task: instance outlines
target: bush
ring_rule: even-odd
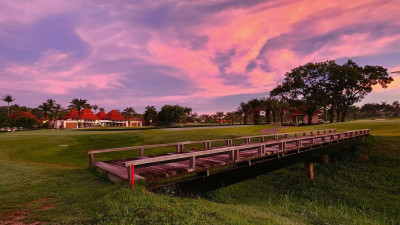
[[[37,126],[38,124],[38,120],[27,116],[22,112],[17,112],[12,114],[6,119],[8,120],[5,122],[11,126],[16,127],[32,128]]]

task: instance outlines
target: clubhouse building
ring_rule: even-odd
[[[133,117],[126,119],[120,112],[116,110],[112,110],[106,114],[104,111],[101,111],[95,115],[90,109],[85,109],[81,110],[80,115],[76,109],[72,109],[64,116],[62,120],[57,120],[54,125],[54,128],[59,129],[69,129],[78,128],[80,123],[80,127],[96,127],[100,126],[105,127],[142,127],[143,121],[137,118]]]

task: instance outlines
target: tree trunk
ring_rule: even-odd
[[[243,117],[244,125],[247,125],[247,116],[245,116]]]
[[[276,121],[276,111],[272,111],[273,119],[274,124]]]
[[[341,108],[339,107],[338,106],[336,118],[336,122],[340,122]]]
[[[345,118],[347,113],[348,107],[346,107],[342,110],[341,121],[341,122],[345,122]]]
[[[311,113],[306,114],[308,115],[308,125],[312,125],[312,117],[314,113],[310,114]]]
[[[280,114],[281,119],[280,117],[281,121],[281,125],[283,126],[284,122],[284,114],[283,110]]]
[[[333,123],[334,118],[334,114],[335,110],[333,109],[336,107],[332,106],[331,105],[330,116],[330,123]]]

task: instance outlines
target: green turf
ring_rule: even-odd
[[[380,121],[375,120],[313,126],[285,128],[285,132],[304,130],[335,128],[343,130],[370,128],[372,136],[359,147],[333,154],[330,164],[315,165],[315,180],[311,182],[306,178],[301,163],[296,165],[193,198],[180,198],[167,195],[156,195],[149,193],[140,186],[130,189],[127,185],[111,183],[102,176],[88,169],[87,150],[135,145],[163,143],[188,140],[198,140],[261,134],[260,130],[273,127],[264,125],[244,127],[196,130],[168,131],[156,129],[152,130],[75,131],[61,130],[48,130],[26,131],[0,134],[0,223],[14,223],[18,220],[28,223],[40,222],[44,223],[87,224],[257,224],[400,224],[400,120]],[[98,160],[120,157],[133,157],[138,155],[137,150],[121,153],[96,156]],[[146,151],[147,155],[175,150],[170,148]]]

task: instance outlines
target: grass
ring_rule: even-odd
[[[114,184],[88,168],[87,150],[145,144],[164,143],[187,140],[199,140],[259,134],[261,130],[272,126],[255,126],[198,130],[167,131],[158,129],[148,130],[120,130],[106,131],[86,130],[82,131],[48,130],[26,131],[0,134],[0,223],[15,223],[20,220],[26,223],[37,222],[55,224],[147,224],[396,224],[400,223],[400,120],[380,121],[364,121],[304,127],[286,127],[285,132],[304,130],[335,128],[343,130],[370,128],[372,136],[359,147],[332,154],[330,164],[316,164],[315,169],[316,180],[310,182],[304,174],[302,164],[298,164],[193,198],[182,198],[166,195],[156,195],[149,193],[140,185],[132,189],[122,184]],[[129,151],[124,153],[110,154],[96,159],[137,156],[138,151]],[[155,149],[146,154],[173,151],[173,149]]]

